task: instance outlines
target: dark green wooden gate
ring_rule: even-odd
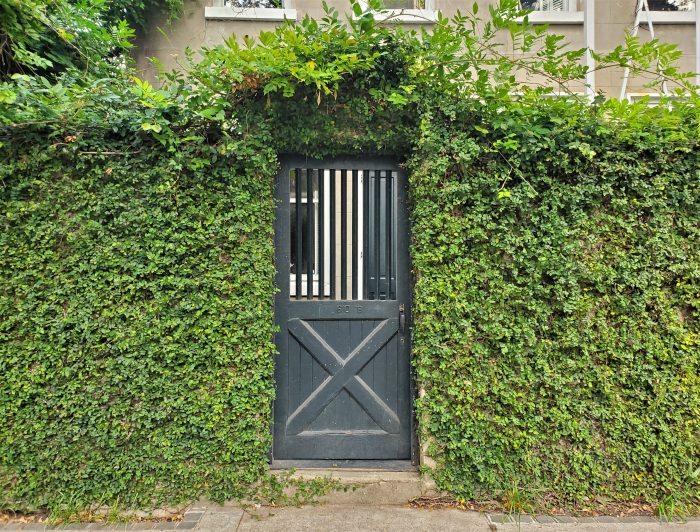
[[[296,460],[407,460],[411,458],[411,397],[408,323],[410,319],[408,244],[408,225],[405,208],[406,174],[391,161],[378,159],[316,160],[288,158],[283,163],[277,184],[276,264],[277,272],[276,320],[280,330],[275,339],[279,352],[276,364],[277,394],[274,409],[273,461]]]

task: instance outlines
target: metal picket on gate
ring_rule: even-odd
[[[394,162],[383,159],[312,160],[290,157],[283,162],[276,187],[277,215],[275,243],[277,272],[276,321],[280,329],[275,339],[279,354],[276,363],[277,394],[274,409],[273,462],[301,460],[407,460],[411,458],[411,396],[409,332],[410,299],[407,219],[405,207],[405,174]]]

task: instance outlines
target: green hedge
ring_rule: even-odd
[[[700,462],[700,149],[697,139],[677,142],[665,139],[670,132],[648,126],[638,133],[602,131],[597,118],[546,106],[532,108],[527,127],[508,134],[509,124],[518,123],[519,109],[488,117],[485,125],[494,132],[483,134],[471,127],[478,115],[440,114],[425,123],[411,174],[413,258],[416,277],[414,358],[419,382],[426,393],[417,406],[437,464],[438,485],[465,497],[501,495],[513,485],[533,496],[549,494],[563,503],[605,496],[628,500],[656,500],[669,493],[697,494],[700,486],[693,474]]]
[[[516,489],[566,507],[599,497],[656,501],[667,495],[698,498],[700,455],[700,159],[698,96],[654,109],[614,102],[583,102],[540,98],[538,91],[513,98],[517,67],[508,58],[488,59],[501,30],[508,28],[530,49],[540,31],[519,27],[517,1],[504,0],[485,26],[473,15],[420,36],[375,26],[366,12],[346,26],[331,12],[323,26],[309,20],[263,35],[260,47],[239,47],[234,40],[205,54],[188,76],[172,75],[164,90],[121,78],[51,86],[33,78],[19,78],[0,113],[0,443],[0,508],[69,508],[101,503],[141,507],[188,500],[204,495],[217,499],[246,497],[265,474],[269,450],[274,358],[273,184],[279,155],[393,155],[408,167],[414,285],[413,357],[420,397],[416,403],[421,438],[436,461],[437,486],[461,497],[496,498]],[[567,80],[580,75],[580,53],[561,52],[548,36],[546,46],[527,66]]]
[[[438,465],[434,473],[440,487],[463,497],[495,497],[515,484],[533,494],[552,493],[563,505],[602,495],[618,499],[657,500],[666,493],[697,493],[697,479],[690,478],[700,458],[700,152],[696,140],[677,142],[648,126],[634,134],[597,131],[598,118],[575,109],[535,105],[528,127],[512,133],[513,110],[490,115],[468,103],[452,103],[452,113],[424,114],[409,163],[415,310],[413,354],[418,383],[426,393],[417,403],[421,434]],[[270,444],[270,407],[273,396],[273,186],[277,156],[271,146],[290,141],[284,128],[276,141],[262,133],[245,137],[231,156],[197,145],[172,152],[137,132],[118,138],[105,133],[29,142],[4,151],[1,198],[0,391],[0,471],[4,506],[41,507],[74,500],[132,505],[185,500],[204,494],[217,498],[246,496],[250,485],[263,476]],[[343,130],[337,135],[308,136],[307,150],[315,155],[352,149]],[[322,111],[307,121],[310,132],[336,120]],[[271,116],[287,109],[286,103],[269,111]]]
[[[219,157],[206,166],[196,165],[194,149],[171,154],[144,134],[115,139],[99,131],[77,139],[34,140],[6,153],[0,168],[0,275],[0,420],[0,502],[4,508],[93,503],[145,504],[194,498],[201,495],[237,497],[264,472],[265,457],[270,445],[270,406],[273,395],[273,279],[272,242],[274,153],[251,140],[248,147],[257,153],[246,158]]]

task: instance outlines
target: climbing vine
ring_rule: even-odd
[[[415,312],[413,351],[416,378],[422,393],[416,405],[421,438],[437,463],[432,473],[440,487],[464,498],[497,497],[515,483],[566,504],[597,497],[651,500],[673,493],[692,498],[698,492],[700,388],[698,376],[700,317],[698,97],[688,78],[674,67],[675,50],[659,43],[628,42],[598,60],[601,69],[625,63],[657,83],[673,79],[683,99],[652,108],[618,101],[541,98],[553,89],[517,80],[543,72],[563,85],[582,76],[581,50],[570,51],[562,40],[524,22],[517,1],[503,0],[483,21],[474,9],[423,34],[382,26],[356,3],[355,17],[346,23],[331,9],[322,21],[304,20],[261,35],[258,43],[235,41],[207,50],[183,72],[168,74],[160,87],[121,75],[85,83],[69,74],[54,83],[35,76],[18,76],[0,86],[0,410],[0,507],[22,509],[99,504],[150,506],[198,498],[249,498],[265,484],[270,436],[274,357],[273,185],[280,153],[299,153],[313,157],[358,153],[392,155],[409,168]],[[502,53],[499,36],[505,31],[521,56]]]

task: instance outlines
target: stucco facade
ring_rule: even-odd
[[[286,0],[282,8],[240,8],[224,6],[222,0],[185,0],[184,10],[180,17],[170,23],[162,16],[153,17],[151,31],[139,35],[135,54],[138,67],[143,77],[153,80],[156,69],[149,58],[157,58],[166,70],[178,68],[187,47],[195,51],[204,46],[214,46],[222,43],[233,35],[240,40],[245,36],[255,37],[261,30],[272,30],[286,18],[301,20],[306,16],[321,18],[324,14],[320,0]],[[568,11],[535,13],[532,18],[550,24],[550,31],[563,35],[573,48],[580,48],[592,43],[597,52],[608,52],[623,43],[626,31],[630,31],[634,25],[637,0],[580,0]],[[683,11],[651,11],[650,15],[656,38],[678,45],[682,51],[681,68],[686,71],[697,72],[698,29],[692,4],[686,5]],[[400,23],[415,27],[430,26],[437,9],[447,16],[470,9],[474,0],[426,0],[425,9],[405,11],[416,15],[404,14]],[[619,96],[622,82],[622,70],[600,70],[595,73],[594,89],[613,96]],[[633,94],[650,92],[643,87],[644,80],[631,78],[626,93]],[[345,14],[351,10],[347,0],[328,0],[328,4]],[[587,27],[584,21],[585,1],[595,2],[590,13],[594,22]],[[639,37],[645,41],[650,35],[648,24],[643,22],[639,29]],[[488,0],[477,0],[483,12],[487,12]],[[693,0],[671,0],[676,2]]]

